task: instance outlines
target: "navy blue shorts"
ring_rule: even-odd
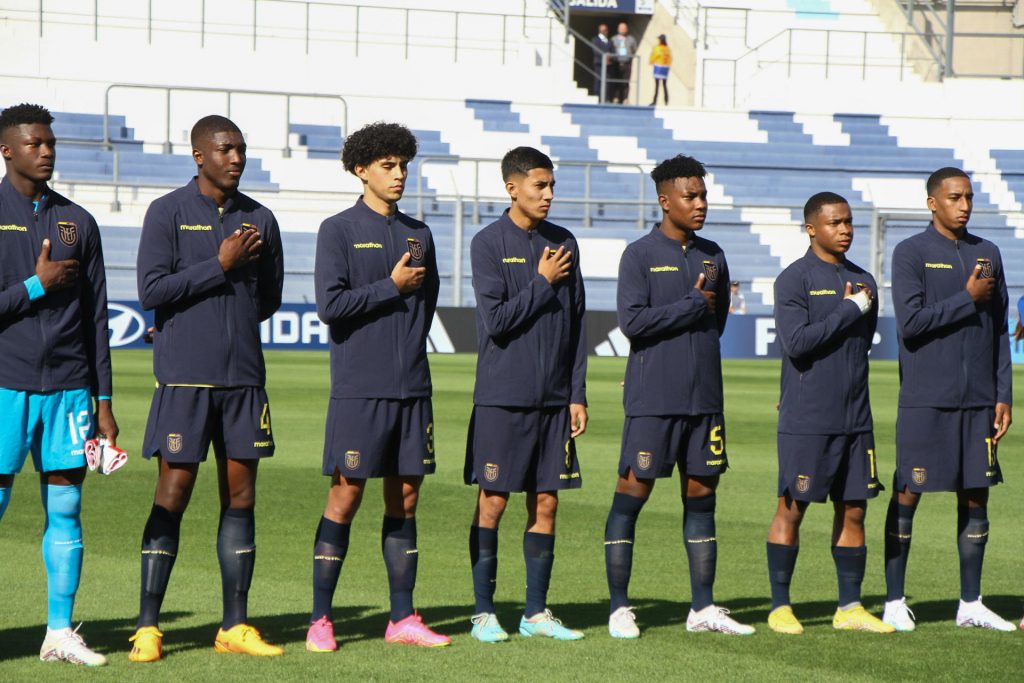
[[[329,476],[336,472],[348,479],[363,479],[396,476],[418,476],[435,473],[434,432],[431,398],[392,399],[354,398],[331,398],[328,407],[322,473]]]
[[[630,469],[638,479],[662,478],[671,476],[677,463],[681,471],[688,476],[706,477],[722,474],[728,467],[726,448],[724,417],[721,413],[715,414],[669,416],[641,416],[625,418],[618,472],[624,478]]]
[[[800,435],[779,433],[777,437],[779,472],[777,496],[788,494],[797,501],[824,502],[828,496],[833,501],[857,501],[875,498],[883,488],[878,480],[874,441],[872,432],[854,434],[822,435]]]
[[[896,428],[896,445],[897,465],[894,484],[899,492],[908,489],[916,493],[928,491],[955,491],[959,489],[988,488],[1003,481],[996,450],[991,438],[994,434],[994,408],[955,409],[899,407]]]
[[[579,488],[582,482],[574,441],[571,437],[571,417],[567,406],[540,409],[490,406],[474,406],[468,433],[464,473],[465,484],[479,484],[484,490],[504,492],[541,492]]]
[[[158,386],[154,393],[144,438],[143,457],[159,456],[172,463],[197,463],[205,460],[212,441],[215,456],[239,460],[247,460],[273,456],[275,449],[267,394],[262,387],[215,388],[184,386]]]

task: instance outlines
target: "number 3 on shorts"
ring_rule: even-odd
[[[721,434],[722,426],[717,424],[711,431],[709,439],[710,445],[710,450],[713,455],[719,456],[723,454],[724,450],[724,439]]]

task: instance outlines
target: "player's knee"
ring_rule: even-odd
[[[557,496],[550,494],[538,494],[534,508],[534,517],[540,522],[553,522],[557,512],[558,504],[558,500]]]
[[[82,547],[81,520],[81,487],[74,485],[66,486],[45,485],[41,487],[46,511],[47,523],[47,535],[52,535],[53,540],[60,541],[61,545],[68,549]]]

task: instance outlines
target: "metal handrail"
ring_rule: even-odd
[[[313,93],[299,93],[279,91],[268,91],[237,89],[228,89],[190,86],[169,86],[126,84],[115,83],[106,88],[104,96],[103,131],[103,144],[108,147],[112,147],[109,131],[110,103],[110,92],[116,89],[134,89],[164,91],[165,95],[165,107],[166,121],[165,138],[163,142],[163,152],[168,154],[172,152],[171,133],[171,95],[175,92],[201,92],[222,94],[226,96],[227,116],[231,116],[232,95],[247,95],[281,97],[285,98],[285,121],[283,157],[291,157],[290,133],[289,129],[290,123],[291,104],[293,98],[338,100],[342,106],[342,136],[346,135],[348,128],[348,103],[341,95]]]
[[[592,225],[591,204],[607,204],[630,203],[623,200],[595,200],[591,195],[591,172],[594,167],[626,167],[638,169],[639,210],[638,228],[643,229],[645,222],[642,209],[646,201],[645,197],[646,175],[642,165],[634,163],[616,163],[600,161],[553,160],[557,167],[571,166],[584,168],[584,196],[580,198],[560,198],[559,201],[584,204],[583,226],[588,228]],[[506,200],[506,197],[482,197],[479,191],[480,167],[481,163],[500,164],[502,159],[482,157],[468,157],[432,155],[418,158],[419,164],[416,187],[417,207],[417,219],[424,220],[423,200],[427,195],[423,192],[424,167],[431,163],[457,164],[461,162],[473,163],[474,173],[473,192],[471,196],[473,209],[472,220],[474,224],[479,223],[480,213],[479,208],[481,201]]]

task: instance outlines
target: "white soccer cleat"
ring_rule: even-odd
[[[102,666],[107,664],[107,658],[103,655],[94,651],[87,647],[83,639],[77,632],[81,625],[73,630],[69,628],[52,630],[47,628],[47,633],[40,651],[40,661],[65,661],[70,663],[88,666]]]
[[[632,607],[624,606],[615,610],[610,616],[608,626],[609,633],[613,638],[626,639],[635,639],[639,637],[640,633]]]
[[[734,635],[752,635],[755,631],[755,627],[739,623],[730,617],[728,609],[714,605],[710,605],[698,612],[690,610],[686,625],[687,632],[719,632]]]
[[[911,632],[915,630],[916,626],[915,621],[916,617],[907,605],[905,596],[898,600],[886,601],[882,621],[894,627],[897,632]]]
[[[960,601],[956,619],[957,626],[965,628],[976,627],[1005,632],[1011,632],[1017,630],[1015,626],[998,615],[983,605],[980,598],[976,601],[970,602]]]

